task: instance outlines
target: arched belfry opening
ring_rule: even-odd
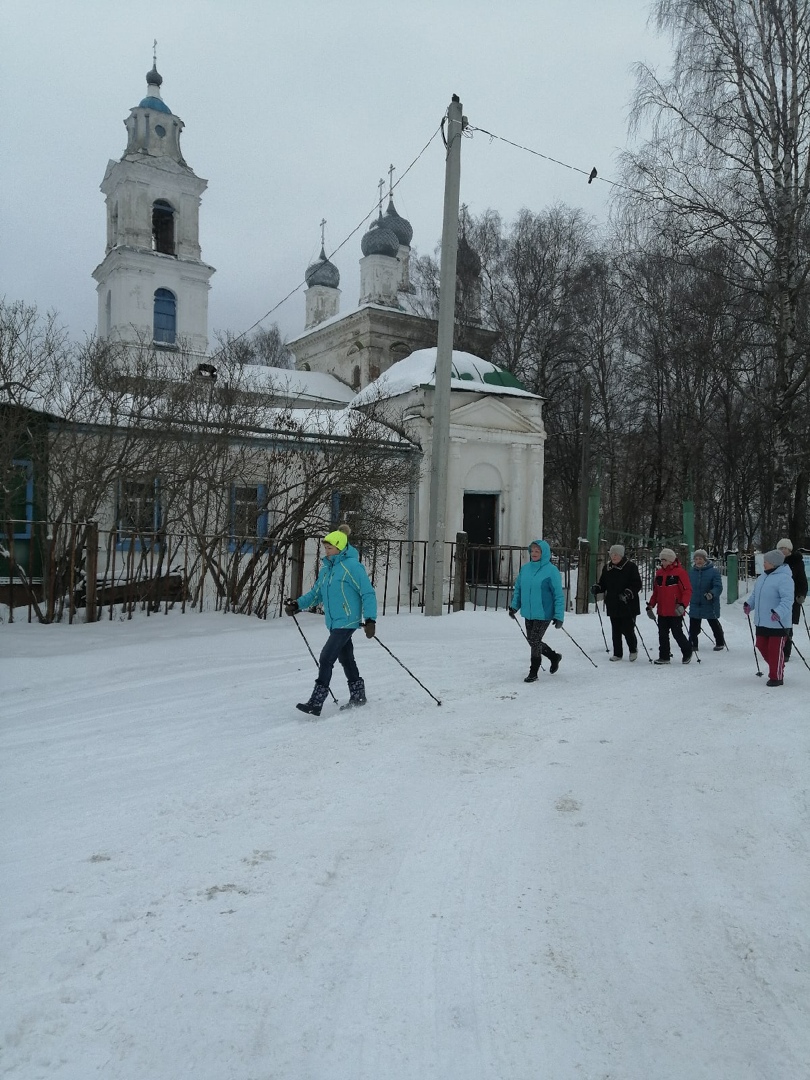
[[[170,203],[164,200],[156,200],[152,207],[152,250],[167,255],[176,255],[175,242],[175,212]]]
[[[155,291],[154,298],[153,339],[155,343],[162,345],[175,345],[177,333],[177,299],[174,293],[164,288],[160,288]]]

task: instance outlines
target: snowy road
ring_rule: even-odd
[[[315,671],[291,620],[268,623],[222,615],[189,615],[83,627],[0,626],[4,926],[0,1074],[19,1080],[179,1080],[537,1080],[782,1080],[810,1074],[807,797],[809,672],[791,660],[784,688],[769,691],[756,677],[745,618],[737,607],[723,612],[731,652],[703,655],[702,665],[608,664],[595,616],[569,617],[565,625],[599,665],[596,671],[561,633],[550,638],[565,656],[559,674],[526,686],[526,644],[504,614],[467,613],[440,619],[405,616],[380,619],[381,637],[443,702],[441,709],[374,643],[359,639],[356,650],[371,704],[341,715],[330,702],[319,722],[302,718],[293,707],[309,691]],[[321,619],[300,617],[315,649],[325,637]]]

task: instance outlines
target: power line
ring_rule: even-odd
[[[288,300],[307,284],[305,278],[250,326],[236,337],[230,340],[228,345],[238,341],[247,335],[277,310]],[[444,118],[442,120],[423,147],[391,187],[391,194],[398,187],[427,150],[441,130]],[[328,256],[329,261],[333,258],[379,209],[379,203],[375,203],[374,207],[370,210],[358,224]]]
[[[496,140],[558,165],[586,176],[590,182],[595,179],[616,187],[627,187],[625,185],[598,175],[595,169],[586,170],[562,161],[534,149],[518,143],[477,126],[468,125],[468,130],[472,132],[478,131],[489,136],[491,140]]]

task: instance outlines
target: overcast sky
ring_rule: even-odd
[[[0,295],[54,310],[77,338],[95,330],[97,303],[92,271],[104,256],[106,220],[100,185],[109,159],[119,159],[126,146],[124,120],[145,94],[155,37],[164,102],[186,123],[181,143],[187,163],[210,184],[201,203],[202,258],[216,268],[210,295],[209,332],[245,330],[295,287],[320,250],[320,219],[325,217],[328,254],[374,209],[378,182],[392,162],[401,174],[435,132],[454,92],[459,95],[471,124],[607,178],[615,175],[617,152],[627,145],[627,117],[635,61],[666,67],[670,46],[647,26],[648,0],[412,0],[394,5],[364,0],[88,0],[0,0],[4,55],[0,80],[4,102],[0,164]],[[610,187],[478,133],[462,144],[461,198],[475,214],[492,206],[509,221],[522,206],[537,211],[560,200],[604,221]],[[437,137],[395,192],[395,206],[414,226],[413,247],[420,253],[432,252],[440,237],[444,178],[444,147]],[[361,229],[333,259],[341,272],[342,312],[357,305]],[[303,330],[304,300],[300,291],[270,317],[288,338]]]

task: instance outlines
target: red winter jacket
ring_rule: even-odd
[[[654,587],[648,603],[650,607],[658,606],[658,615],[665,617],[676,617],[676,605],[681,604],[685,608],[689,605],[692,591],[689,575],[677,559],[665,568],[661,567],[656,572],[654,580]]]

